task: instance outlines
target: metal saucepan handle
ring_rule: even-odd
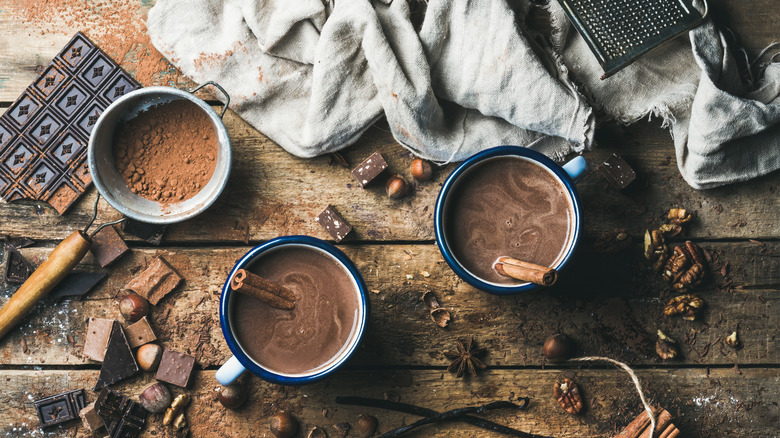
[[[213,81],[209,81],[204,83],[189,91],[190,93],[194,93],[207,85],[211,85],[217,88],[224,96],[226,100],[222,111],[220,115],[222,119],[225,113],[228,108],[230,101],[230,97],[228,93],[220,85]]]

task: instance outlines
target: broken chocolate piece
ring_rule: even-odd
[[[46,428],[79,418],[78,417],[79,411],[84,408],[85,402],[85,395],[83,389],[78,389],[47,397],[34,401],[34,405],[37,412],[40,424],[42,428]]]
[[[89,318],[87,333],[85,338],[84,351],[84,356],[90,359],[101,362],[104,360],[106,349],[113,326],[114,320],[99,318]]]
[[[357,180],[361,187],[365,188],[365,186],[369,184],[386,169],[388,168],[388,165],[384,159],[379,153],[375,152],[364,161],[356,168],[352,172],[353,177]]]
[[[98,414],[95,407],[95,401],[84,408],[80,410],[79,415],[82,421],[84,427],[90,434],[95,434],[97,430],[104,426],[104,423],[102,419]]]
[[[108,431],[110,438],[135,438],[143,430],[148,413],[141,404],[136,402],[121,394],[104,387],[101,391],[95,404],[96,409]]]
[[[611,185],[620,190],[625,188],[633,182],[636,178],[636,174],[635,172],[624,159],[616,154],[612,154],[606,161],[597,167],[597,169]]]
[[[144,240],[154,245],[159,246],[165,231],[166,225],[149,224],[141,222],[125,217],[125,220],[122,224],[122,231],[125,233],[131,234]]]
[[[102,111],[121,96],[140,87],[137,82],[81,33],[77,33],[40,75],[0,117],[0,197],[8,201],[23,199],[37,199],[47,202],[62,215],[82,195],[92,182],[86,161],[88,139]]]
[[[335,241],[337,243],[344,239],[352,229],[351,225],[338,213],[332,205],[328,205],[315,219],[331,236]]]
[[[125,329],[125,331],[131,348],[135,348],[148,343],[152,342],[157,339],[146,317],[145,316]]]
[[[35,269],[22,255],[19,251],[14,248],[8,248],[8,258],[5,276],[6,282],[16,283],[20,284],[25,282]]]
[[[8,238],[6,243],[6,247],[11,247],[17,249],[24,248],[30,246],[35,243],[32,239],[25,237],[16,237],[14,238]]]
[[[162,298],[174,289],[181,283],[182,279],[161,256],[156,256],[150,263],[146,269],[127,284],[124,288],[135,292],[148,300],[152,305],[156,305]]]
[[[129,249],[123,240],[119,235],[113,226],[107,226],[102,229],[93,236],[90,250],[101,267],[106,267],[118,259],[123,255],[129,251]]]
[[[88,292],[99,282],[106,277],[107,272],[74,272],[70,273],[59,283],[51,291],[48,296],[55,299],[60,299],[66,297],[75,297],[80,298]]]
[[[187,387],[192,376],[195,359],[193,356],[167,349],[165,349],[162,356],[156,377],[156,379],[165,382],[182,387]]]
[[[107,385],[111,385],[117,382],[133,375],[139,371],[138,365],[125,335],[124,331],[119,323],[114,320],[99,377],[94,390],[96,391]]]

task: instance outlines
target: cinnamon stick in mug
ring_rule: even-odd
[[[499,257],[493,266],[494,270],[500,275],[544,286],[552,286],[557,280],[557,271],[553,268],[548,267],[518,260],[508,257]]]
[[[274,308],[286,310],[292,310],[295,306],[295,296],[290,290],[276,284],[264,278],[243,269],[239,269],[234,275],[230,285],[232,290],[250,296],[263,302]]]

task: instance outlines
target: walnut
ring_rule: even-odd
[[[632,244],[631,239],[626,230],[622,228],[619,228],[603,232],[598,239],[594,242],[594,249],[599,252],[604,253],[618,253],[628,248]]]
[[[680,208],[673,208],[668,211],[667,218],[672,224],[683,224],[687,223],[691,221],[694,215],[693,213],[689,213],[686,209]]]
[[[676,342],[672,339],[664,334],[661,330],[657,330],[658,339],[656,345],[656,352],[662,360],[674,359],[679,355],[679,351],[677,347]]]
[[[569,378],[565,378],[563,382],[556,382],[553,391],[553,396],[567,413],[573,414],[579,414],[583,408],[583,403],[577,386],[573,380]]]
[[[669,301],[664,309],[664,315],[671,316],[681,314],[683,319],[691,321],[695,319],[698,313],[701,311],[704,306],[704,300],[696,295],[686,294],[674,298]]]
[[[667,259],[668,255],[668,248],[665,244],[662,233],[658,230],[654,230],[652,231],[646,230],[644,241],[644,257],[653,264],[653,269],[656,271],[660,271]]]
[[[679,235],[682,231],[682,224],[670,223],[672,224],[664,224],[659,227],[659,231],[664,234],[668,235],[671,237]]]

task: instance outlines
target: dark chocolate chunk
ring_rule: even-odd
[[[93,236],[90,250],[101,267],[106,267],[118,259],[123,255],[129,251],[129,249],[122,238],[119,235],[113,226],[107,226],[102,229]]]
[[[96,409],[98,414],[102,419],[111,438],[133,438],[138,436],[144,427],[148,412],[138,403],[121,394],[104,387],[101,391],[95,403]]]
[[[85,407],[85,395],[83,389],[78,389],[47,397],[34,401],[34,403],[41,427],[46,428],[79,418],[79,411]]]
[[[131,234],[144,240],[154,245],[159,245],[166,229],[165,225],[149,224],[137,221],[126,217],[125,220],[122,224],[122,231],[125,233]]]
[[[65,47],[0,118],[0,196],[9,202],[19,199],[35,199],[46,201],[62,215],[78,199],[91,184],[86,158],[89,135],[97,119],[104,109],[121,95],[141,86],[81,33],[77,33]]]
[[[361,187],[364,187],[384,171],[388,166],[385,160],[379,153],[375,152],[364,161],[356,168],[352,172],[353,177],[357,180]]]
[[[107,273],[103,271],[99,272],[72,272],[66,275],[51,291],[48,296],[55,299],[59,299],[67,297],[75,297],[80,298],[88,292],[99,282],[106,277]]]
[[[351,225],[338,213],[332,205],[328,205],[315,219],[331,236],[337,243],[346,237],[352,229]]]
[[[121,325],[115,320],[112,325],[112,329],[106,349],[101,369],[97,383],[94,389],[96,391],[107,385],[111,385],[121,380],[131,376],[138,372],[139,368],[133,353]]]
[[[32,239],[25,237],[17,237],[15,238],[9,238],[6,243],[6,247],[11,247],[17,249],[24,248],[30,246],[35,243]]]
[[[193,356],[167,349],[164,349],[156,377],[156,379],[182,387],[187,387],[190,381],[193,371],[195,360]]]
[[[606,178],[609,183],[619,190],[625,188],[636,179],[636,174],[635,172],[624,159],[616,154],[612,154],[606,161],[597,167],[598,171]]]
[[[21,284],[25,282],[35,269],[22,255],[19,251],[14,248],[8,248],[8,260],[5,275],[6,282],[17,283]]]

